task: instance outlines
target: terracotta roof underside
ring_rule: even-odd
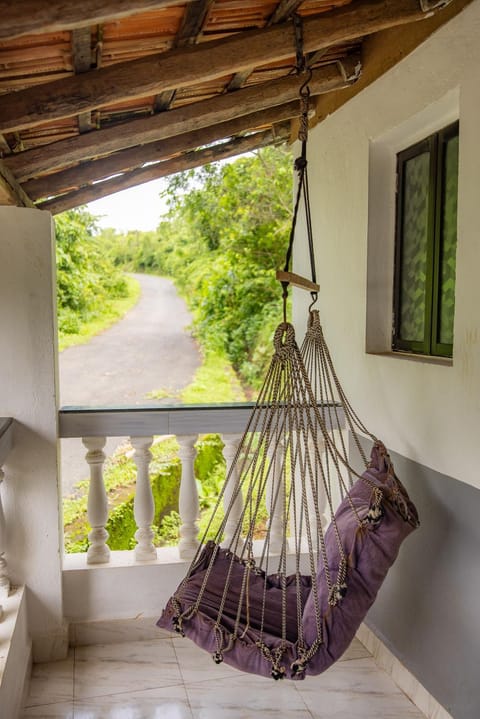
[[[299,114],[298,91],[305,76],[296,76],[295,69],[299,30],[295,31],[294,14],[300,15],[306,61],[313,73],[311,83],[311,116],[315,111],[315,98],[323,93],[336,92],[357,82],[362,70],[362,44],[366,35],[422,18],[423,12],[417,0],[299,0],[193,0],[184,3],[173,0],[104,0],[100,2],[63,0],[23,0],[23,15],[11,7],[18,4],[0,0],[0,175],[15,191],[23,204],[35,204],[56,213],[137,184],[215,160],[291,139],[291,120]]]

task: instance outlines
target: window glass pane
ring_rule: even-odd
[[[430,153],[424,152],[406,161],[404,167],[402,222],[403,227],[402,240],[399,331],[400,339],[408,341],[423,342],[425,333],[426,271],[428,228],[429,185],[430,175]]]
[[[458,149],[459,143],[458,136],[452,138],[446,143],[444,159],[444,175],[442,205],[442,229],[440,263],[439,322],[438,342],[448,344],[453,344],[453,329],[455,294],[456,243],[457,237],[457,200],[458,178]]]

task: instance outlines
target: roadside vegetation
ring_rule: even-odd
[[[281,291],[274,272],[283,265],[291,219],[292,193],[292,156],[288,149],[270,147],[227,164],[216,164],[172,176],[165,194],[170,209],[154,232],[129,232],[125,236],[108,229],[101,234],[102,243],[116,267],[129,271],[154,273],[173,278],[193,315],[193,331],[207,354],[219,354],[230,361],[245,387],[258,388],[272,354],[271,340],[274,329],[281,319]]]
[[[120,234],[110,229],[94,235],[94,219],[82,210],[67,214],[58,224],[59,315],[60,342],[82,337],[98,320],[98,302],[90,301],[95,292],[115,311],[115,302],[134,302],[135,294],[124,272],[148,272],[172,278],[193,315],[192,331],[202,348],[204,359],[190,386],[176,394],[168,387],[153,388],[147,397],[155,399],[171,398],[189,404],[243,401],[255,395],[272,355],[272,334],[282,315],[280,288],[274,272],[283,262],[291,219],[292,177],[292,159],[288,149],[267,148],[252,156],[241,158],[229,164],[210,166],[171,177],[166,194],[169,210],[155,231]],[[178,501],[181,468],[177,455],[177,442],[172,438],[164,438],[153,445],[150,472],[155,505],[155,541],[158,546],[177,543],[179,526]],[[106,463],[105,478],[110,509],[108,525],[109,545],[112,549],[128,549],[134,546],[135,524],[133,514],[135,469],[130,446],[119,449]],[[225,477],[221,438],[216,434],[199,438],[195,470],[202,513],[199,529],[202,534]],[[64,500],[65,542],[67,551],[87,551],[89,526],[86,516],[88,479],[77,487],[76,496]],[[78,233],[82,241],[76,246],[74,233]],[[107,319],[102,311],[100,321]]]
[[[105,253],[100,236],[96,235],[95,217],[82,208],[60,214],[56,219],[56,249],[57,295],[59,346],[60,351],[70,346],[87,342],[95,335],[117,321],[138,301],[140,290],[138,282],[124,273]]]

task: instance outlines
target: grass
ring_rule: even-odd
[[[115,323],[120,319],[138,302],[141,291],[140,285],[137,280],[129,276],[125,277],[128,288],[128,293],[127,297],[111,300],[103,304],[94,318],[87,322],[82,322],[81,328],[79,332],[70,334],[59,332],[58,343],[59,341],[59,351],[63,351],[69,347],[87,343],[95,336]]]
[[[183,404],[208,404],[242,402],[246,401],[246,396],[244,391],[235,371],[226,357],[222,354],[209,349],[203,352],[203,362],[197,370],[191,383],[182,390],[175,390],[164,387],[153,390],[146,395],[147,398],[160,400],[165,398],[180,399]]]

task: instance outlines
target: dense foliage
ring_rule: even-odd
[[[126,296],[128,292],[127,284],[123,274],[105,254],[101,239],[95,235],[95,218],[84,209],[77,209],[58,215],[56,219],[56,249],[58,313],[59,331],[66,334],[78,332],[82,322],[92,321],[99,312],[104,312],[106,302],[113,299]]]
[[[173,277],[187,301],[194,316],[194,331],[205,346],[225,353],[246,383],[256,387],[271,356],[271,338],[274,327],[281,317],[280,289],[275,279],[275,270],[282,265],[288,239],[292,200],[292,157],[287,149],[270,147],[227,164],[207,166],[199,170],[182,173],[171,178],[166,194],[170,210],[155,232],[131,232],[121,238],[112,231],[102,233],[103,242],[110,247],[112,259],[119,265],[135,271],[154,272]]]

